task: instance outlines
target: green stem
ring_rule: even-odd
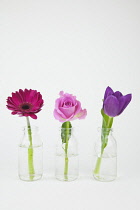
[[[94,174],[99,174],[100,172],[100,168],[102,159],[103,151],[104,153],[103,143],[101,147],[101,152],[100,157],[97,158],[96,165],[94,170]],[[102,138],[102,137],[101,136],[101,138]]]
[[[29,172],[30,180],[33,180],[35,172],[34,169],[33,158],[33,154],[32,139],[32,135],[30,123],[28,116],[27,118],[26,116],[27,122],[28,135],[30,144],[28,148],[28,166]]]
[[[70,130],[69,126],[69,122],[66,122],[66,129],[65,127],[66,131],[66,136],[65,149],[64,148],[65,152],[65,161],[64,172],[64,176],[66,182],[68,179],[68,165],[69,161],[68,156],[68,148],[69,134],[69,128]]]
[[[99,174],[100,172],[100,168],[102,157],[101,155],[100,157],[98,157],[94,171],[94,174]]]
[[[99,176],[101,164],[102,160],[102,156],[105,148],[106,147],[108,142],[108,138],[110,131],[111,128],[113,123],[113,118],[108,116],[103,113],[103,117],[104,115],[102,124],[101,139],[101,150],[100,157],[97,158],[96,165],[94,170],[93,173],[97,175],[98,174]]]

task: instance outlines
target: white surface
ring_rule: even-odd
[[[134,209],[139,210],[139,190],[140,182],[138,178],[133,180],[127,177],[119,179],[113,182],[105,183],[95,181],[88,177],[88,179],[82,178],[76,181],[64,183],[51,178],[46,179],[46,178],[36,182],[23,182],[10,175],[0,180],[0,183],[3,188],[6,188],[1,195],[1,210],[13,209],[17,210],[19,209],[23,210],[27,209],[33,209],[37,210],[39,209],[46,210],[44,209],[53,210],[62,209],[87,210],[98,209],[96,210],[105,209],[114,209],[112,210],[125,209],[130,210]]]
[[[62,209],[83,210],[98,209],[117,210],[131,209],[140,210],[139,198],[140,190],[140,156],[139,152],[140,144],[139,126],[140,106],[140,84],[139,80],[140,76],[140,65],[139,61],[140,47],[140,27],[139,23],[140,17],[140,2],[137,0],[111,0],[101,1],[91,0],[52,1],[44,0],[20,0],[22,1],[12,0],[10,1],[0,0],[0,38],[0,122],[0,137],[1,141],[0,148],[0,210],[19,210],[39,209],[58,210]],[[20,88],[29,88],[36,89],[42,93],[45,103],[43,109],[38,115],[38,120],[31,120],[31,123],[39,126],[40,131],[44,145],[44,178],[40,181],[29,183],[18,180],[17,173],[17,148],[21,132],[21,126],[25,125],[25,119],[17,116],[11,116],[10,111],[5,108],[6,102],[6,98]],[[73,122],[73,126],[76,127],[79,144],[80,166],[80,178],[76,181],[68,183],[60,182],[54,179],[54,160],[55,146],[58,136],[57,131],[61,124],[53,118],[54,101],[58,96],[60,90],[76,95],[78,100],[82,102],[82,107],[87,109],[88,115],[85,120],[78,121]],[[92,165],[93,145],[97,135],[97,127],[101,127],[101,119],[100,110],[102,106],[102,100],[105,88],[109,85],[114,90],[120,90],[123,94],[132,93],[134,98],[131,103],[127,108],[122,115],[114,119],[114,135],[117,141],[118,147],[118,180],[108,183],[102,183],[95,181],[91,178]]]

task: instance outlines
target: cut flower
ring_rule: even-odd
[[[25,89],[26,90],[19,89],[19,91],[17,91],[14,93],[12,93],[12,96],[7,98],[7,105],[6,105],[9,110],[11,110],[13,115],[25,116],[27,121],[27,126],[29,143],[28,152],[28,161],[29,179],[30,181],[34,180],[35,175],[34,158],[34,146],[32,140],[32,131],[30,123],[29,118],[30,117],[34,119],[37,119],[36,113],[38,113],[41,109],[43,105],[44,102],[40,93],[35,90],[29,89],[31,90]]]
[[[27,117],[29,116],[34,119],[37,119],[36,113],[38,113],[41,109],[43,105],[44,101],[43,102],[42,95],[40,93],[35,90],[29,89],[31,90],[25,89],[26,90],[19,89],[19,91],[17,91],[14,93],[12,93],[12,97],[8,97],[7,100],[7,105],[6,105],[9,110],[11,110],[13,115],[18,114],[19,116],[23,116]]]
[[[77,100],[76,97],[71,94],[65,93],[62,91],[61,90],[59,94],[60,96],[55,102],[54,117],[61,122],[65,122],[70,121],[77,119],[84,119],[86,117],[87,113],[86,109],[84,109],[82,110],[80,101]]]
[[[101,142],[101,150],[99,155],[98,156],[95,168],[93,173],[99,178],[101,173],[100,171],[101,163],[104,151],[108,144],[108,139],[113,123],[114,117],[115,117],[119,115],[123,112],[130,102],[132,98],[132,94],[123,95],[120,91],[117,91],[115,92],[108,86],[105,91],[103,102],[103,106],[101,110],[101,114],[103,119],[102,123]]]
[[[103,105],[103,109],[105,114],[111,117],[114,117],[120,115],[124,110],[130,102],[132,97],[132,94],[122,95],[122,93],[118,91],[115,92],[108,86],[106,89],[104,96]]]
[[[70,121],[77,119],[81,119],[80,120],[85,118],[87,114],[87,110],[86,109],[82,109],[80,101],[77,100],[76,97],[71,94],[67,93],[65,93],[62,91],[59,92],[60,97],[56,99],[55,104],[54,115],[55,119],[60,120],[58,121],[62,122],[61,131],[61,137],[63,146],[62,147],[64,150],[65,159],[64,172],[64,180],[67,181],[68,181],[69,173],[69,166],[68,168],[69,162],[69,141],[71,137],[71,135],[72,125]]]

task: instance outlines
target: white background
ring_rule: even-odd
[[[0,108],[0,208],[2,210],[30,210],[28,209],[41,210],[90,210],[94,209],[98,210],[103,209],[112,210],[125,210],[140,209],[139,197],[140,193],[140,136],[139,132],[140,126],[139,122],[140,110],[140,65],[139,61],[140,49],[140,1],[138,0],[68,0],[0,0]],[[38,120],[31,120],[31,123],[39,126],[40,132],[44,145],[44,175],[42,180],[30,183],[18,180],[17,169],[18,145],[20,140],[21,128],[26,123],[25,118],[21,118],[11,115],[10,111],[6,109],[6,98],[20,88],[36,89],[42,93],[45,104],[42,110],[38,115]],[[57,131],[61,124],[53,118],[54,101],[58,96],[60,90],[76,95],[78,100],[82,102],[82,108],[86,108],[88,112],[87,119],[73,122],[73,126],[78,129],[77,136],[79,144],[80,175],[78,180],[70,183],[62,182],[55,180],[54,175],[54,168],[55,146],[58,138]],[[102,100],[105,89],[108,85],[115,91],[118,90],[125,94],[132,93],[133,97],[132,101],[121,116],[115,118],[113,127],[118,146],[118,177],[116,181],[108,183],[97,182],[92,177],[92,167],[93,145],[97,136],[97,128],[101,126],[101,119],[100,110],[102,106]]]

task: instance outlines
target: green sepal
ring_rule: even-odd
[[[61,135],[62,143],[66,143],[69,139],[71,135],[71,130],[72,126],[70,122],[71,121],[66,121],[68,122],[64,122],[61,127]]]

